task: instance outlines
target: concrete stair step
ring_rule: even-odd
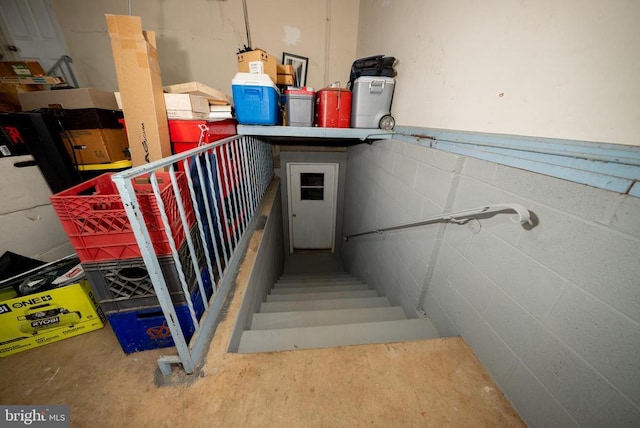
[[[352,279],[336,280],[317,281],[307,282],[285,282],[283,283],[279,282],[275,283],[273,288],[277,289],[282,288],[293,288],[310,287],[331,286],[350,285],[363,284],[362,282],[354,278],[350,278]]]
[[[254,313],[250,329],[254,330],[275,329],[316,326],[346,324],[398,320],[407,319],[403,310],[400,306],[395,306],[391,307],[385,307],[327,310],[287,312],[267,313]]]
[[[321,348],[363,344],[396,342],[414,340],[422,340],[438,338],[437,332],[428,319],[421,318],[415,319],[322,326],[263,330],[250,330],[244,331],[241,338],[238,353],[245,353],[269,352],[302,349]]]
[[[356,298],[377,297],[378,295],[377,290],[360,290],[358,291],[336,291],[330,292],[308,293],[284,294],[272,294],[267,296],[266,301],[271,302],[298,301],[319,300],[328,300],[343,299]]]
[[[357,284],[359,285],[331,286],[304,287],[294,288],[286,288],[270,289],[270,295],[283,294],[310,293],[322,292],[345,291],[353,291],[366,290],[370,288],[365,284]]]
[[[319,281],[336,279],[336,280],[348,278],[354,278],[352,275],[345,273],[343,274],[338,274],[316,275],[296,275],[292,276],[284,275],[278,278],[278,282],[282,282],[313,281]]]
[[[362,298],[330,299],[331,300],[313,300],[282,302],[262,302],[260,308],[260,313],[284,312],[299,311],[329,310],[338,309],[348,309],[378,307],[386,307],[391,306],[386,297],[364,297]]]
[[[296,277],[317,276],[340,275],[349,275],[351,274],[345,271],[324,271],[322,272],[315,272],[293,273],[286,273],[286,272],[281,275],[281,277]]]

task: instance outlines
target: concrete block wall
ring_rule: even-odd
[[[350,271],[370,282],[389,288],[407,310],[423,309],[443,336],[462,335],[530,426],[640,426],[640,255],[640,199],[471,158],[454,155],[408,143],[394,141],[350,148],[345,210],[345,233],[352,233],[371,226],[378,227],[428,216],[444,209],[455,211],[500,202],[521,203],[537,216],[538,225],[530,231],[510,221],[507,213],[480,220],[480,232],[465,225],[434,225],[351,240],[344,248],[345,263]]]
[[[350,147],[348,151],[348,170],[346,182],[344,220],[345,235],[409,222],[439,214],[451,205],[448,188],[454,187],[458,179],[456,171],[461,167],[461,158],[441,152],[429,156],[419,147],[393,140]],[[348,271],[377,289],[388,297],[392,303],[402,305],[408,316],[415,317],[425,281],[433,267],[439,241],[444,230],[444,224],[437,224],[429,227],[393,232],[382,235],[370,235],[353,239],[343,245],[343,259]]]

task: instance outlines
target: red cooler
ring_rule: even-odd
[[[317,127],[340,128],[350,128],[352,94],[350,90],[343,88],[329,88],[322,89],[317,92],[316,123]]]

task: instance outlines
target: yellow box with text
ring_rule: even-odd
[[[0,357],[16,353],[102,328],[105,322],[105,317],[99,307],[87,279],[77,283],[25,296],[19,298],[14,292],[10,299],[5,292],[0,303]]]

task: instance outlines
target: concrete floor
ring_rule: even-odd
[[[291,254],[287,254],[285,258],[284,273],[290,274],[311,273],[336,272],[343,272],[344,270],[342,263],[338,256],[328,251],[304,251]]]
[[[148,351],[125,356],[109,327],[22,353],[0,358],[0,404],[69,404],[72,426],[77,427],[244,427],[281,426],[304,427],[370,426],[387,427],[423,426],[523,427],[523,423],[464,341],[459,338],[259,354],[228,354],[226,349],[259,241],[254,235],[237,280],[237,290],[217,330],[201,373],[188,377],[177,372],[167,379],[160,376],[155,363],[157,356],[171,354],[170,349]]]

